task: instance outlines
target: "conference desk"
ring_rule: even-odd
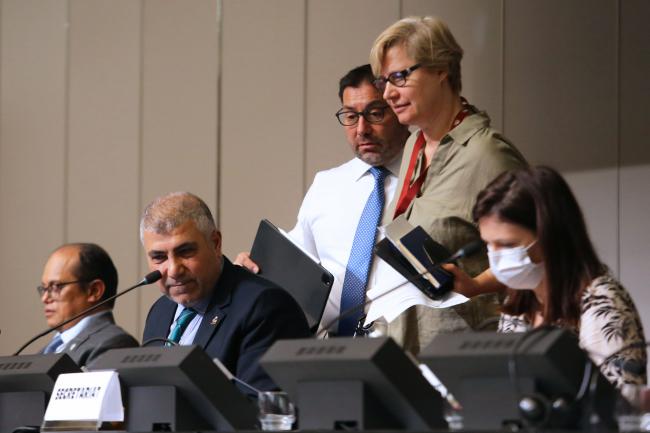
[[[348,430],[367,431],[401,431],[446,431],[437,429],[444,425],[441,397],[424,378],[418,366],[389,338],[372,339],[288,340],[276,342],[259,361],[275,382],[287,392],[299,409],[299,423],[308,431],[328,431],[342,419]],[[545,403],[555,402],[555,395],[575,396],[584,376],[585,356],[572,335],[560,330],[551,330],[519,344],[526,336],[513,334],[465,333],[439,336],[435,341],[435,352],[421,354],[421,362],[427,363],[464,404],[464,425],[471,431],[497,431],[504,421],[520,418],[517,403],[522,396],[543,396]],[[172,348],[152,347],[108,351],[97,364],[100,368],[118,371],[129,432],[143,432],[151,426],[168,424],[184,431],[209,431],[215,429],[245,431],[255,426],[256,407],[245,398],[207,355],[196,346],[181,346]],[[40,416],[19,424],[38,424],[57,375],[75,370],[65,364],[65,354],[10,357],[3,361],[7,368],[0,368],[0,394],[11,392],[39,392]],[[613,404],[611,386],[603,378],[605,388],[600,390],[595,387],[575,403],[575,410],[588,416],[580,418],[583,424],[590,424],[590,414],[598,413],[600,419],[611,418]],[[517,354],[517,387],[513,386],[508,364],[515,349],[526,352]],[[597,381],[592,385],[598,385],[602,376],[593,368]],[[14,400],[12,407],[25,407]],[[199,414],[207,423],[197,423]],[[10,430],[5,426],[0,433]],[[598,431],[608,430],[601,426]]]
[[[456,430],[455,433],[512,433],[511,431],[505,430]],[[404,430],[354,430],[355,433],[404,433]],[[533,431],[536,433],[576,433],[576,430],[549,430],[529,429],[528,431]],[[174,432],[176,433],[224,433],[213,430],[187,430],[185,431]],[[421,431],[414,431],[408,433],[450,433],[450,430],[423,430]],[[104,432],[119,433],[157,433],[159,432],[129,431],[118,430],[108,431],[104,430]],[[329,431],[323,430],[312,431],[310,430],[292,430],[292,432],[309,433],[323,433]],[[81,431],[69,432],[63,431],[58,433],[98,433],[95,431]],[[619,433],[615,430],[598,430],[598,433]],[[253,430],[251,431],[240,431],[240,433],[260,433],[260,430]],[[635,431],[629,431],[626,433],[635,433]],[[528,430],[520,430],[521,433]],[[333,429],[331,432],[335,432]]]

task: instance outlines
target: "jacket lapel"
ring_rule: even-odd
[[[234,278],[233,266],[225,256],[222,256],[224,263],[222,272],[213,291],[212,297],[207,310],[203,317],[193,343],[200,346],[205,350],[210,341],[223,321],[226,317],[228,308],[232,298],[233,276]]]
[[[156,320],[152,320],[150,324],[150,332],[147,332],[146,339],[143,343],[154,338],[160,338],[165,339],[169,334],[170,328],[174,318],[177,306],[177,304],[164,296],[159,302],[162,302],[161,311]],[[152,343],[153,346],[163,345],[163,342]]]
[[[113,323],[115,322],[111,311],[91,318],[87,325],[76,337],[69,341],[65,348],[66,351],[74,351],[79,347],[92,335],[98,332]]]

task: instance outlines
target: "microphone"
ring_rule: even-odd
[[[121,293],[125,293],[135,288],[139,287],[143,285],[148,285],[153,283],[156,282],[162,278],[162,273],[158,270],[156,270],[149,273],[136,285],[131,288],[127,289],[123,292]],[[121,295],[122,294],[117,294],[116,297]]]
[[[146,275],[139,283],[124,290],[88,308],[76,315],[38,334],[18,349],[12,356],[18,356],[25,348],[38,339],[71,322],[95,310],[109,302],[139,287],[151,284],[159,280],[162,276],[159,270],[155,270]]]
[[[375,300],[387,295],[409,283],[411,283],[426,274],[428,274],[440,269],[442,265],[453,262],[459,259],[471,256],[480,251],[483,245],[483,240],[475,240],[463,246],[453,254],[447,258],[437,263],[423,272],[413,275],[403,282],[391,288],[377,297]],[[336,323],[341,319],[350,315],[364,308],[373,301],[369,299],[342,312],[329,322],[317,333],[316,338],[320,338]]]
[[[255,393],[258,396],[262,391],[259,389],[242,380],[237,377],[231,372],[228,369],[217,357],[212,359],[214,363],[230,381],[241,385]]]
[[[162,342],[166,344],[164,345],[171,346],[179,346],[181,345],[177,342],[167,338],[159,337],[155,337],[145,341],[144,340],[140,347],[145,347],[152,343],[157,342]]]
[[[440,262],[436,265],[431,270],[427,269],[430,272],[438,268],[440,265],[452,262],[462,258],[471,256],[475,254],[481,250],[484,244],[483,240],[475,240],[465,245],[448,258]]]

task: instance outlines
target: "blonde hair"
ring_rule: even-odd
[[[376,76],[380,75],[381,65],[388,50],[394,46],[403,45],[407,55],[422,66],[434,68],[448,73],[448,79],[451,89],[456,93],[460,93],[462,88],[460,63],[464,52],[457,42],[446,24],[435,16],[425,16],[423,17],[408,17],[400,20],[390,26],[380,34],[373,44],[370,54],[370,63]]]

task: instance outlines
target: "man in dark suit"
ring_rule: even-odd
[[[221,235],[216,227],[210,210],[201,199],[189,193],[172,193],[155,200],[146,207],[141,220],[140,233],[150,270],[160,270],[162,277],[158,283],[163,296],[154,303],[146,320],[143,342],[153,339],[168,339],[183,345],[196,344],[203,348],[210,357],[217,358],[238,378],[260,390],[276,389],[275,385],[259,365],[258,360],[277,339],[309,337],[308,326],[302,310],[290,295],[282,289],[240,267],[235,266],[221,254]]]
[[[118,280],[117,271],[109,255],[99,245],[88,243],[75,243],[61,246],[51,254],[45,266],[38,292],[44,305],[44,312],[48,326],[53,327],[115,294]],[[47,346],[40,353],[53,353],[66,352],[80,366],[89,365],[107,350],[114,348],[137,347],[139,343],[115,323],[112,313],[114,302],[61,327]]]

